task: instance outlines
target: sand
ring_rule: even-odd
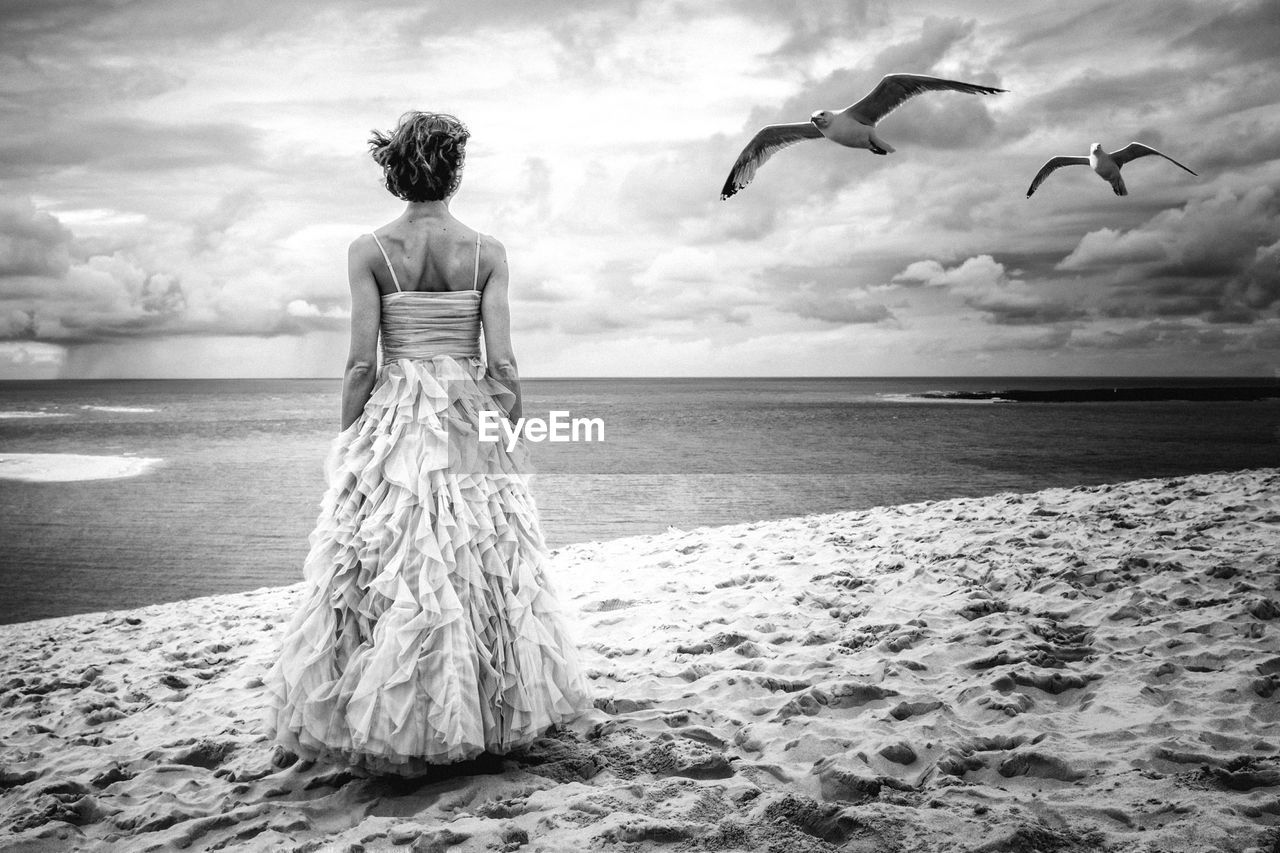
[[[62,482],[128,478],[142,475],[162,463],[161,459],[116,455],[99,455],[44,453],[0,453],[0,480],[12,480],[28,482]]]
[[[1280,468],[910,505],[571,546],[555,555],[560,591],[577,623],[598,706],[571,726],[503,759],[444,768],[431,778],[411,781],[357,778],[341,769],[297,762],[261,737],[261,678],[274,653],[280,623],[300,598],[298,586],[0,627],[0,847],[7,850],[642,851],[1275,851],[1280,835]]]

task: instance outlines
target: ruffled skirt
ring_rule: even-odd
[[[335,440],[326,463],[328,484],[304,569],[305,597],[285,628],[281,652],[265,680],[270,699],[266,726],[270,737],[305,758],[334,761],[376,773],[415,775],[431,765],[473,758],[482,752],[504,753],[575,717],[590,702],[579,660],[545,571],[546,551],[528,484],[529,468],[521,448],[508,454],[504,442],[478,441],[481,411],[507,411],[509,392],[485,375],[482,361],[447,357],[394,361],[385,366],[361,417]]]

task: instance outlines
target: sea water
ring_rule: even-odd
[[[525,381],[525,415],[545,418],[553,409],[604,422],[604,441],[530,444],[537,473],[534,488],[549,545],[722,524],[919,501],[1224,470],[1280,465],[1280,399],[1244,402],[1011,403],[926,399],[925,392],[1230,383],[1226,380],[912,379],[566,379]],[[111,609],[298,581],[323,487],[322,461],[337,430],[339,383],[327,380],[0,382],[0,459],[5,454],[85,454],[158,461],[123,466],[132,477],[48,483],[0,478],[0,623]]]

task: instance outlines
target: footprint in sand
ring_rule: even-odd
[[[723,581],[717,582],[714,586],[719,589],[724,589],[737,586],[745,587],[749,587],[761,582],[766,582],[775,581],[776,577],[768,574],[760,573],[748,573],[731,578]]]
[[[1017,776],[1029,776],[1041,778],[1050,778],[1068,782],[1076,781],[1087,776],[1086,772],[1073,768],[1063,760],[1035,751],[1028,751],[1013,754],[1001,761],[996,770],[999,774],[1007,778]]]
[[[630,608],[640,603],[635,600],[631,600],[615,598],[610,598],[603,600],[584,604],[581,608],[583,612],[610,612]]]

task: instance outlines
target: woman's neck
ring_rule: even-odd
[[[427,219],[437,219],[451,217],[448,207],[448,199],[443,200],[419,202],[409,202],[401,218],[406,221],[413,221]]]

